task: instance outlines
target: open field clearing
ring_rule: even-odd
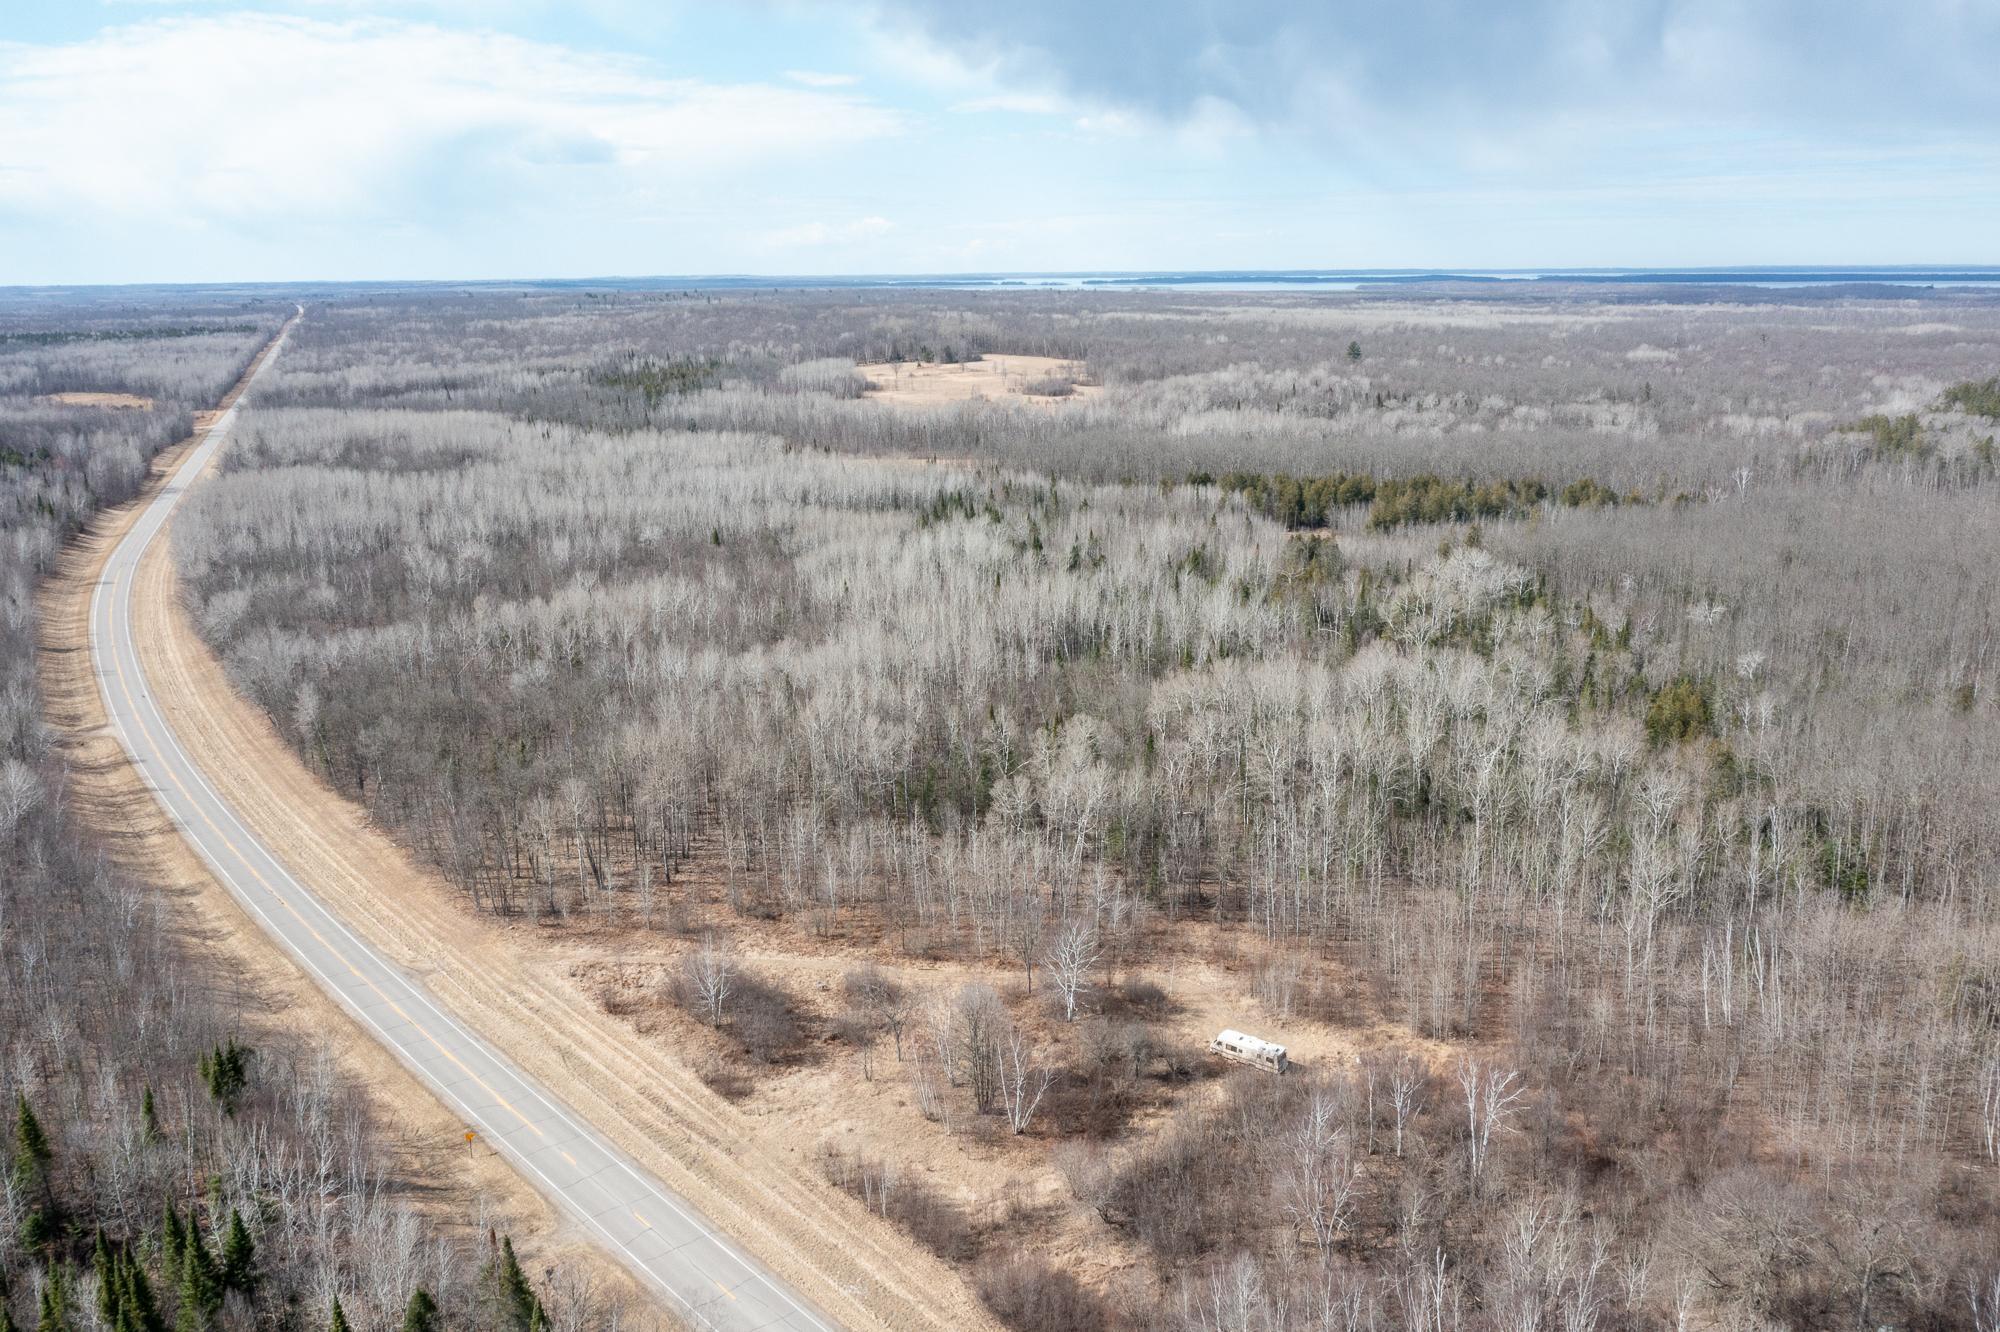
[[[965,1105],[928,1111],[891,1039],[857,1040],[852,976],[873,974],[908,993],[949,995],[984,986],[998,995],[1012,1020],[1043,1049],[1059,1048],[1074,1036],[1033,991],[1018,968],[919,958],[871,937],[862,917],[829,938],[743,923],[716,892],[703,892],[697,869],[671,935],[623,926],[582,932],[564,951],[571,970],[603,1006],[650,1040],[680,1053],[711,1083],[760,1120],[809,1132],[822,1159],[871,1163],[888,1189],[935,1196],[949,1215],[932,1217],[926,1242],[962,1262],[1020,1247],[1115,1301],[1143,1296],[1152,1285],[1145,1246],[1125,1243],[1092,1212],[1078,1210],[1046,1134],[1113,1134],[1121,1152],[1140,1157],[1171,1140],[1178,1116],[1217,1113],[1250,1080],[1200,1053],[1218,1030],[1244,1020],[1287,1044],[1296,1068],[1309,1076],[1353,1073],[1367,1060],[1417,1050],[1439,1070],[1449,1069],[1453,1048],[1367,1015],[1340,968],[1300,966],[1291,1007],[1266,1005],[1257,994],[1269,960],[1259,939],[1232,930],[1188,948],[1164,931],[1145,941],[1146,964],[1118,968],[1094,1001],[1142,1020],[1145,1029],[1124,1033],[1156,1050],[1083,1095],[1065,1079],[1039,1113],[1052,1126],[1043,1134],[1019,1137]],[[680,974],[714,932],[727,932],[743,972],[785,994],[797,1033],[788,1047],[749,1053],[738,1034],[712,1027],[673,999]]]
[[[36,403],[61,406],[101,407],[126,410],[151,410],[155,405],[152,399],[133,394],[116,392],[85,392],[80,391],[49,394],[35,399]]]
[[[916,408],[947,406],[972,401],[1006,402],[1043,406],[1082,401],[1102,393],[1101,385],[1084,381],[1087,372],[1079,363],[1051,357],[1017,355],[993,357],[951,364],[908,362],[866,364],[856,367],[868,382],[867,398],[893,406]]]

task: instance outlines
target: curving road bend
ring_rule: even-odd
[[[261,842],[190,759],[153,697],[131,633],[131,595],[139,561],[225,441],[240,409],[240,393],[167,480],[109,556],[89,607],[92,664],[112,727],[139,774],[185,838],[247,912],[331,995],[550,1200],[572,1215],[646,1285],[662,1293],[681,1319],[705,1332],[833,1332],[835,1325],[723,1236],[696,1210],[649,1176],[563,1103],[469,1030],[438,999],[369,946],[321,903],[301,878]],[[244,391],[269,369],[303,311],[275,337],[243,385]]]

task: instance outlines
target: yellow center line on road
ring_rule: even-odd
[[[725,1285],[720,1281],[711,1279],[720,1291],[732,1301],[737,1301],[737,1296]]]

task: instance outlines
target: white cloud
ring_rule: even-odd
[[[816,88],[831,88],[851,86],[859,82],[858,75],[801,70],[789,70],[785,72],[785,78],[804,86]]]
[[[322,21],[308,18],[237,14],[160,20],[107,30],[71,46],[0,44],[0,213],[236,225],[292,219],[414,221],[513,206],[529,195],[634,197],[669,191],[682,182],[777,159],[814,155],[897,133],[899,116],[860,97],[826,90],[662,79],[640,62],[501,35],[385,20]]]
[[[773,250],[822,248],[832,246],[852,244],[877,238],[893,230],[895,224],[881,216],[870,216],[843,223],[832,224],[816,221],[766,232],[759,238],[764,248]]]
[[[1047,93],[1029,92],[999,93],[954,103],[950,109],[955,112],[966,113],[1002,112],[1020,114],[1051,116],[1074,115],[1077,111],[1077,104],[1068,99]]]

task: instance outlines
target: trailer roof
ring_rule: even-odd
[[[1276,1055],[1284,1053],[1286,1047],[1241,1032],[1234,1029],[1224,1029],[1217,1038],[1219,1042],[1243,1049],[1247,1052],[1261,1052]]]

